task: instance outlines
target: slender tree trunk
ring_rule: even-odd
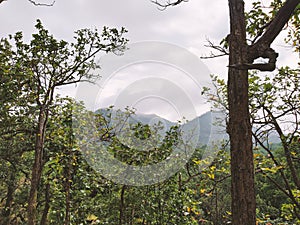
[[[31,183],[29,198],[28,203],[28,225],[36,225],[37,201],[38,187],[40,183],[41,176],[43,165],[43,149],[44,143],[45,129],[47,121],[47,112],[44,106],[43,105],[40,109],[38,120],[38,128],[36,136],[35,151],[35,156],[34,163],[32,168]]]
[[[119,217],[119,225],[125,224],[124,212],[125,210],[125,198],[124,200],[125,196],[123,195],[125,195],[126,185],[123,185],[121,191],[120,200],[120,204],[119,208],[120,206],[119,212],[120,210],[119,214],[120,212]]]
[[[72,168],[72,162],[73,164],[71,150],[69,150],[67,154],[67,157],[69,157],[68,164],[67,166],[66,164],[65,178],[66,176],[65,187],[65,202],[66,206],[65,213],[65,220],[64,225],[70,225],[70,219],[71,201],[71,193],[70,195],[71,187],[71,182],[70,182],[72,178],[71,172]]]
[[[3,225],[10,225],[11,223],[11,209],[13,201],[13,196],[16,188],[15,184],[16,180],[15,177],[16,179],[15,172],[17,172],[13,170],[10,172],[10,176],[7,188],[7,192],[5,205],[2,211],[2,217],[3,221],[1,222],[0,220],[0,224]]]
[[[232,206],[232,225],[255,225],[256,221],[256,204],[254,186],[254,171],[252,147],[252,136],[249,111],[248,94],[248,70],[243,70],[229,67],[228,82],[229,116],[228,132],[230,137],[231,163],[231,184]],[[243,0],[229,0],[230,16],[230,27],[229,48],[230,52],[229,61],[229,65],[231,65],[247,63],[247,57],[246,30],[244,11],[244,4]]]
[[[285,140],[282,140],[285,156],[287,163],[288,166],[291,173],[292,179],[297,188],[300,189],[300,181],[299,176],[296,169],[292,159],[291,153],[288,145]]]
[[[46,184],[45,193],[45,204],[42,217],[41,220],[40,225],[47,225],[48,223],[48,215],[50,207],[50,184],[48,183]]]

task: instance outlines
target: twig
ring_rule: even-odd
[[[32,0],[28,0],[29,2],[36,6],[53,6],[55,4],[55,0],[50,4],[44,3],[37,3],[36,1]],[[0,0],[1,1],[6,1],[4,0]]]
[[[211,41],[208,39],[207,40],[208,44],[204,46],[207,47],[212,48],[220,52],[222,54],[217,54],[219,55],[212,53],[214,52],[210,52],[210,56],[203,56],[199,58],[203,59],[207,59],[219,57],[225,56],[229,55],[229,53],[224,47],[217,45],[216,45]]]

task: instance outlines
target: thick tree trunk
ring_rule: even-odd
[[[28,204],[28,225],[35,225],[36,223],[36,215],[37,201],[38,187],[40,183],[41,176],[43,165],[43,149],[44,143],[45,129],[47,121],[47,113],[45,109],[45,107],[41,107],[39,114],[38,123],[38,128],[36,136],[35,153],[35,158],[34,163],[32,169],[31,184],[29,197]]]
[[[252,147],[252,137],[248,101],[248,70],[242,70],[229,67],[228,82],[229,116],[228,132],[230,136],[231,162],[232,214],[232,225],[255,225],[256,221],[256,206],[254,186],[254,171]],[[246,34],[244,10],[244,4],[243,0],[229,0],[230,16],[230,27],[229,48],[230,52],[229,61],[229,65],[242,64],[247,63],[247,53]]]

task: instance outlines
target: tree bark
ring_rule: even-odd
[[[254,188],[254,171],[252,147],[252,136],[249,111],[248,88],[248,70],[229,67],[228,80],[229,119],[228,132],[230,137],[231,163],[231,171],[232,223],[234,225],[255,225],[256,221],[256,200]],[[229,65],[242,64],[247,63],[248,57],[247,53],[246,32],[246,28],[244,10],[244,4],[243,0],[229,0],[230,18],[229,55]]]
[[[35,151],[35,156],[34,163],[32,169],[31,183],[28,204],[28,225],[36,225],[37,201],[38,188],[40,183],[43,165],[43,149],[44,143],[45,129],[47,121],[47,111],[45,108],[45,106],[41,106],[38,119],[38,127],[36,136]]]
[[[50,184],[48,183],[46,184],[45,193],[45,204],[41,220],[40,225],[47,225],[48,223],[48,215],[50,208]]]

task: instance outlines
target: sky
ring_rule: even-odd
[[[86,28],[101,30],[103,26],[120,28],[125,27],[128,31],[125,37],[129,39],[129,52],[118,58],[114,56],[103,56],[98,59],[102,69],[102,80],[97,83],[97,88],[82,85],[71,86],[58,90],[59,93],[72,96],[82,100],[86,100],[90,108],[105,107],[111,105],[122,107],[126,105],[137,108],[138,113],[156,114],[170,120],[175,121],[185,116],[189,119],[202,114],[210,108],[201,94],[201,87],[208,85],[210,72],[226,79],[227,69],[227,57],[204,60],[200,60],[200,56],[209,55],[211,49],[205,47],[208,39],[217,45],[229,32],[228,6],[225,0],[206,1],[202,0],[191,0],[176,7],[171,7],[163,11],[159,10],[150,0],[56,0],[53,7],[38,7],[34,6],[26,0],[7,0],[0,5],[0,25],[1,29],[0,38],[5,37],[18,31],[23,31],[25,40],[29,40],[34,30],[34,25],[37,19],[41,19],[42,23],[56,38],[71,41],[75,30]],[[291,64],[296,65],[289,50],[284,46],[283,41],[279,39],[274,45],[276,50],[280,52],[279,65]],[[37,3],[51,3],[51,0],[37,1]],[[194,62],[189,64],[189,60]],[[92,88],[94,92],[89,92]]]

